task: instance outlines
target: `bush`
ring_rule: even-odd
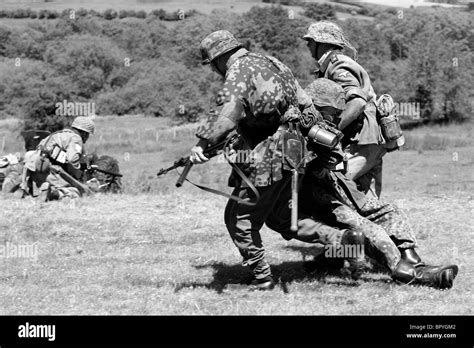
[[[304,15],[316,21],[334,19],[336,18],[335,12],[333,7],[330,5],[326,3],[307,3],[304,7]]]
[[[128,12],[127,10],[128,16],[129,17],[137,17],[137,12],[133,10],[129,10]]]
[[[52,64],[59,73],[70,77],[79,92],[79,96],[86,98],[92,98],[94,94],[98,92],[105,87],[107,79],[114,69],[122,65],[123,59],[126,55],[112,42],[95,36],[87,35],[73,36],[70,39],[60,42],[53,46],[49,46],[44,56],[47,63]]]
[[[143,19],[147,17],[147,15],[145,11],[141,10],[136,13],[136,17],[139,18]]]
[[[91,13],[89,12],[88,11],[88,10],[84,8],[81,8],[77,10],[75,14],[76,14],[76,18],[79,17],[85,17],[89,14]]]
[[[12,18],[17,18],[15,19],[24,18],[28,18],[29,16],[29,11],[26,9],[17,9],[13,11]]]
[[[150,15],[157,17],[160,19],[164,19],[164,18],[166,15],[166,11],[162,9],[155,9],[150,12]]]
[[[47,19],[55,19],[59,17],[59,13],[57,11],[51,10],[49,11],[47,11],[46,16]]]
[[[99,12],[95,10],[91,9],[90,11],[89,9],[89,14],[90,16],[102,18],[103,17],[103,13]]]
[[[128,17],[128,11],[124,10],[120,10],[118,13],[118,18],[122,19]]]
[[[109,20],[115,19],[117,16],[117,12],[115,10],[111,9],[106,9],[103,13],[103,15],[104,19]]]

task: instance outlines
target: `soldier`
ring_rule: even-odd
[[[280,136],[289,126],[291,122],[297,122],[302,113],[307,118],[320,119],[320,115],[313,107],[310,99],[301,88],[289,68],[275,58],[249,52],[230,32],[223,30],[211,33],[199,44],[204,64],[210,65],[213,70],[224,78],[224,85],[217,98],[219,112],[211,114],[207,123],[198,128],[196,135],[201,140],[192,148],[190,160],[194,163],[201,163],[208,160],[203,153],[207,146],[215,144],[223,139],[236,128],[244,140],[244,148],[250,151],[249,158],[259,158],[261,161],[250,161],[246,168],[242,167],[249,178],[242,183],[229,183],[235,186],[233,196],[240,200],[230,199],[225,210],[225,223],[232,239],[243,258],[243,265],[249,267],[252,275],[251,288],[263,290],[273,289],[274,283],[270,267],[264,256],[264,249],[259,231],[282,195],[286,197],[290,184],[290,175],[282,167],[282,160]],[[311,241],[355,243],[360,239],[361,235],[355,232],[331,228],[317,233],[318,225],[310,220],[300,220],[299,231],[290,236]],[[248,202],[259,198],[254,206]]]
[[[6,193],[14,193],[19,187],[21,183],[21,176],[23,165],[23,159],[16,155],[10,154],[0,158],[0,176],[1,192]]]
[[[81,116],[74,119],[70,129],[66,128],[50,135],[42,140],[35,151],[27,152],[25,156],[25,168],[23,172],[22,188],[24,192],[36,197],[42,201],[57,200],[68,197],[71,198],[76,198],[89,191],[86,186],[81,184],[78,180],[82,175],[81,166],[81,159],[85,153],[84,145],[95,129],[94,121],[90,118]]]
[[[332,226],[359,229],[364,233],[367,239],[367,254],[380,261],[391,270],[394,279],[404,282],[410,282],[442,288],[450,288],[458,271],[458,267],[454,265],[442,266],[428,266],[421,259],[415,250],[417,243],[412,229],[405,214],[395,204],[381,203],[378,198],[368,195],[364,195],[358,191],[354,183],[339,173],[326,171],[326,175],[321,175],[320,166],[314,161],[307,169],[307,173],[303,182],[302,192],[308,193],[304,207],[311,207],[313,217],[318,218]],[[342,87],[336,83],[324,78],[313,81],[305,90],[312,99],[315,106],[327,119],[337,117],[345,109],[344,92]]]
[[[352,59],[341,52],[344,47],[351,49],[356,56],[356,50],[346,39],[341,28],[332,22],[320,21],[310,25],[304,38],[313,57],[317,62],[316,74],[318,78],[324,77],[336,82],[344,89],[346,102],[346,106],[336,124],[344,134],[343,144],[344,150],[348,155],[348,166],[347,177],[356,181],[363,192],[369,192],[379,197],[381,193],[382,183],[382,158],[387,151],[387,147],[397,147],[395,143],[391,142],[387,144],[383,136],[379,125],[377,121],[375,101],[376,97],[368,74],[365,69]]]

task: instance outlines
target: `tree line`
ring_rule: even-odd
[[[316,16],[318,4],[304,7],[301,16],[293,17],[281,6],[255,7],[240,15],[217,10],[207,15],[196,12],[177,21],[164,20],[157,16],[119,19],[120,10],[113,19],[80,14],[73,19],[63,16],[55,19],[28,21],[23,27],[0,25],[0,117],[20,117],[25,119],[25,128],[53,129],[62,127],[67,121],[55,114],[55,105],[65,100],[73,102],[95,102],[97,114],[144,114],[158,117],[171,116],[183,122],[194,121],[204,114],[214,105],[215,97],[221,83],[218,76],[202,65],[198,47],[200,40],[213,30],[226,29],[234,33],[248,49],[277,57],[289,66],[304,87],[313,79],[314,62],[301,38],[311,21],[323,19]],[[457,121],[470,118],[472,113],[473,48],[474,44],[473,20],[467,11],[456,9],[418,8],[397,11],[378,12],[370,21],[353,19],[338,22],[344,29],[349,39],[358,50],[358,62],[368,70],[377,94],[390,93],[398,103],[418,103],[422,119]],[[336,20],[329,12],[327,19]]]

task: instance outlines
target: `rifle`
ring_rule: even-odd
[[[102,173],[110,175],[115,179],[115,177],[123,177],[123,175],[119,173],[116,173],[102,169],[96,165],[91,165],[86,169],[92,172],[96,171]]]
[[[181,187],[188,174],[190,170],[193,165],[189,157],[182,157],[175,161],[172,166],[164,169],[163,168],[157,173],[157,177],[167,173],[172,170],[180,167],[184,167],[184,168],[178,179],[176,183],[176,187]],[[226,139],[214,145],[209,146],[205,149],[203,154],[208,158],[211,158],[216,156],[226,147],[235,145],[240,138],[240,137],[236,132],[232,132]]]

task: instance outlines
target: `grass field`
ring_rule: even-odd
[[[295,241],[285,241],[276,233],[266,228],[261,232],[278,285],[274,291],[261,293],[227,289],[225,285],[245,277],[247,272],[240,264],[240,257],[229,237],[222,219],[225,199],[200,191],[188,184],[178,190],[174,186],[177,175],[171,172],[165,178],[155,178],[156,171],[178,157],[186,154],[193,143],[192,127],[177,127],[162,119],[138,117],[97,117],[97,132],[88,144],[91,150],[114,155],[118,158],[124,175],[125,193],[121,195],[98,195],[74,201],[39,204],[30,199],[16,200],[7,196],[0,196],[0,245],[37,245],[37,258],[0,258],[0,314],[262,314],[303,315],[400,314],[421,315],[473,314],[473,271],[472,240],[474,229],[472,127],[468,125],[417,129],[407,132],[407,145],[413,149],[389,154],[385,157],[383,197],[392,200],[407,212],[415,228],[420,246],[419,253],[429,262],[434,264],[453,262],[461,267],[453,289],[446,291],[393,284],[387,274],[366,272],[359,281],[352,281],[345,272],[332,274],[308,274],[302,269],[303,260],[309,260],[314,250],[310,245]],[[211,163],[194,168],[189,177],[224,189],[229,168],[214,159]],[[21,151],[21,142],[15,136],[15,121],[4,120],[0,125],[0,142],[5,135],[4,151]]]

